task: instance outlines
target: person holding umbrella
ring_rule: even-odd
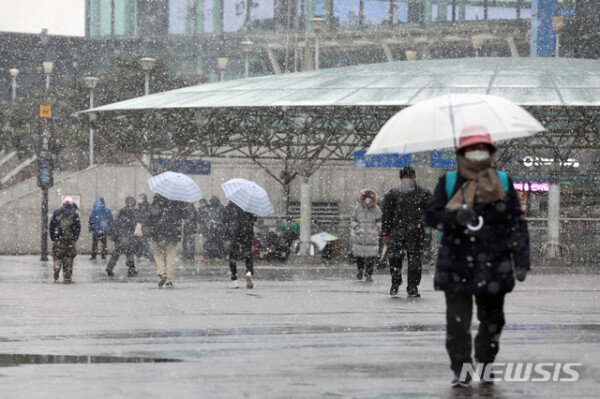
[[[255,215],[265,216],[273,212],[273,207],[265,190],[254,182],[243,179],[233,179],[221,185],[229,201],[224,211],[223,222],[225,228],[226,240],[229,247],[228,251],[231,283],[229,288],[239,288],[239,283],[237,277],[237,263],[238,259],[244,259],[246,264],[246,287],[251,290],[254,286],[252,279],[254,273],[252,248],[254,235],[254,225],[257,219]]]
[[[435,289],[445,291],[446,305],[446,346],[455,376],[451,386],[469,386],[470,375],[460,375],[463,365],[472,363],[471,324],[473,297],[477,306],[477,316],[480,322],[479,329],[475,341],[475,360],[484,366],[493,362],[498,351],[500,334],[505,323],[504,312],[504,298],[515,286],[514,274],[519,281],[524,281],[530,266],[529,237],[526,223],[517,194],[509,177],[504,173],[496,170],[496,160],[494,155],[498,147],[491,139],[487,129],[482,126],[470,126],[462,131],[457,151],[457,171],[448,173],[440,178],[427,211],[427,222],[443,232],[434,280]]]
[[[498,351],[500,334],[505,321],[503,308],[505,295],[513,289],[516,278],[523,282],[530,267],[529,238],[527,227],[516,192],[508,175],[496,169],[497,165],[494,155],[497,148],[495,141],[532,136],[545,130],[544,126],[524,109],[509,100],[497,96],[474,94],[450,94],[426,100],[401,110],[386,122],[369,147],[368,155],[382,153],[406,153],[455,147],[457,155],[457,170],[443,175],[438,182],[426,213],[426,223],[442,231],[433,287],[446,293],[446,347],[455,377],[450,384],[454,387],[469,386],[471,378],[470,374],[461,375],[462,366],[471,364],[472,341],[470,332],[473,298],[477,305],[477,316],[481,323],[475,342],[475,359],[484,366],[493,362]]]
[[[150,206],[148,218],[149,230],[149,236],[154,244],[154,249],[153,253],[159,278],[158,287],[173,287],[175,260],[177,246],[182,236],[183,221],[188,215],[188,204],[203,198],[201,190],[192,179],[182,174],[173,172],[166,172],[148,179],[150,189],[156,193]]]

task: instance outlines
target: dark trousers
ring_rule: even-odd
[[[124,241],[119,241],[115,243],[115,249],[109,261],[107,266],[107,270],[113,270],[121,254],[125,254],[126,258],[126,266],[130,269],[135,269],[134,257],[135,255],[135,244],[134,237],[130,237],[130,238]]]
[[[412,250],[406,250],[408,261],[408,265],[407,278],[408,282],[407,286],[407,290],[413,288],[417,288],[421,281],[422,269],[421,250]],[[404,252],[397,252],[389,258],[390,272],[393,285],[400,285],[402,282],[401,268],[404,257]]]
[[[145,257],[149,259],[153,259],[150,252],[150,248],[148,240],[148,238],[143,236],[134,236],[135,244],[135,256],[139,258],[141,257]]]
[[[245,259],[246,268],[246,272],[253,274],[253,264],[252,243],[252,239],[248,239],[240,242],[233,242],[229,249],[229,262],[231,274],[231,279],[236,281],[237,277],[237,260],[241,259]]]
[[[357,257],[356,262],[358,270],[362,273],[364,270],[366,277],[370,277],[373,273],[377,257],[366,257],[368,258],[361,257]]]
[[[446,320],[447,324],[446,341],[446,348],[450,358],[452,370],[456,373],[460,372],[464,363],[472,363],[471,353],[472,349],[471,328],[473,295],[462,293],[446,293]],[[505,323],[503,308],[504,294],[485,294],[483,295],[475,295],[475,300],[477,307],[477,316],[480,322],[478,332],[475,338],[475,361],[486,364],[493,362],[499,349],[499,340],[502,329]]]
[[[107,235],[103,233],[99,234],[93,234],[92,243],[92,252],[91,257],[95,259],[97,255],[98,244],[99,240],[102,246],[101,253],[102,259],[105,259],[107,254]]]
[[[183,257],[184,259],[193,260],[195,259],[195,234],[184,234],[183,237],[182,243],[183,253]]]

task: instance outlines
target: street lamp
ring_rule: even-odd
[[[217,60],[218,68],[220,71],[220,81],[224,81],[224,72],[227,66],[228,62],[228,58],[226,57],[218,57]]]
[[[556,34],[556,57],[558,58],[560,57],[559,53],[560,41],[560,32],[564,29],[565,25],[564,18],[565,17],[559,16],[555,17],[552,17],[552,21],[553,29],[555,30]]]
[[[16,98],[16,91],[17,83],[16,79],[19,73],[19,69],[13,68],[9,70],[9,73],[11,77],[11,86],[12,90],[11,95],[12,103],[14,103]]]
[[[50,61],[46,61],[44,62],[43,63],[43,69],[46,76],[46,81],[45,88],[48,89],[49,89],[50,85],[50,74],[52,73],[54,64]]]
[[[245,77],[248,78],[249,76],[249,56],[252,49],[253,42],[249,40],[244,40],[246,41],[241,42],[243,49],[245,53]]]
[[[90,88],[89,107],[91,110],[94,106],[94,89],[97,84],[99,79],[95,77],[85,77],[84,80],[85,85],[89,90]],[[90,118],[89,141],[89,151],[90,169],[93,165],[94,161],[94,133],[93,129],[91,125],[92,114],[90,114]]]
[[[320,53],[319,48],[319,33],[322,29],[325,23],[325,19],[321,17],[314,17],[310,19],[311,26],[315,33],[315,70],[319,70],[319,57]]]
[[[156,61],[154,58],[144,57],[146,58],[141,58],[139,61],[141,66],[145,73],[145,88],[144,92],[146,96],[149,94],[150,82],[150,73],[153,68]]]
[[[405,53],[407,62],[408,61],[413,61],[417,60],[417,51],[411,50],[406,50]]]

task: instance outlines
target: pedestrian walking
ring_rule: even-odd
[[[113,270],[121,254],[124,254],[126,258],[127,276],[132,277],[137,275],[134,259],[135,254],[136,242],[134,234],[137,226],[137,221],[134,209],[136,204],[135,198],[129,195],[125,201],[125,206],[119,212],[117,218],[114,222],[114,226],[109,227],[113,239],[115,243],[115,249],[108,263],[106,270],[108,276],[113,278],[114,274]]]
[[[469,386],[471,375],[460,376],[463,365],[472,363],[471,325],[473,297],[477,306],[477,316],[480,323],[474,346],[475,361],[486,365],[493,362],[499,349],[499,339],[505,320],[503,306],[506,293],[511,292],[515,284],[514,276],[523,282],[530,267],[529,237],[526,223],[517,194],[509,177],[496,169],[497,163],[494,155],[497,149],[486,128],[479,126],[471,126],[462,131],[457,149],[457,170],[445,174],[439,179],[427,212],[427,221],[429,225],[442,231],[441,241],[434,280],[435,289],[445,291],[446,307],[446,346],[454,376],[451,386]]]
[[[408,260],[407,283],[407,297],[420,297],[418,286],[421,280],[422,268],[422,253],[425,230],[425,215],[431,195],[430,191],[416,184],[416,173],[412,167],[406,166],[400,170],[400,185],[392,189],[384,196],[382,214],[382,239],[388,247],[387,252],[389,259],[391,282],[390,295],[397,295],[402,281],[401,268],[405,252]]]
[[[154,246],[154,259],[157,266],[157,272],[159,279],[158,284],[159,288],[164,286],[168,288],[173,287],[175,260],[177,246],[182,237],[182,229],[183,221],[187,215],[187,207],[188,203],[180,201],[170,200],[159,194],[155,194],[154,198],[149,210],[149,215],[150,237]]]
[[[52,248],[54,277],[54,281],[58,282],[61,268],[63,272],[63,281],[66,283],[72,283],[73,266],[74,258],[77,256],[75,244],[79,237],[81,228],[79,216],[74,209],[74,203],[72,198],[68,196],[63,200],[62,208],[54,211],[49,226],[49,230],[50,238],[53,243]]]
[[[135,256],[139,259],[143,257],[150,259],[151,257],[148,238],[149,234],[148,221],[149,203],[146,194],[140,194],[137,201],[137,206],[134,210],[137,222],[136,231],[134,234],[135,246]]]
[[[183,259],[194,261],[195,259],[195,243],[196,235],[198,227],[198,212],[192,203],[188,203],[186,207],[186,215],[184,220],[183,231],[183,239],[182,243],[183,251]]]
[[[107,239],[108,227],[113,220],[112,212],[106,208],[104,198],[102,197],[97,197],[94,202],[92,211],[89,216],[88,229],[92,234],[92,247],[90,260],[95,260],[98,252],[98,244],[101,243],[101,256],[102,260],[106,260],[107,252]]]
[[[246,284],[248,289],[253,289],[253,284],[252,277],[254,273],[252,248],[254,235],[253,228],[257,218],[253,213],[247,212],[230,200],[224,210],[223,217],[223,222],[225,230],[225,240],[228,251],[231,281],[230,288],[239,288],[239,283],[237,277],[237,261],[241,259],[245,259],[246,271]]]
[[[377,196],[375,191],[371,189],[363,189],[359,195],[359,201],[351,217],[350,224],[352,247],[353,253],[356,258],[356,262],[358,270],[357,279],[360,280],[365,276],[365,282],[373,282],[372,276],[379,253],[379,241],[382,222],[382,213],[377,203]]]
[[[212,196],[209,201],[209,205],[206,214],[205,252],[205,257],[208,259],[220,259],[224,258],[227,252],[224,246],[225,230],[223,218],[224,218],[224,208],[217,196]]]

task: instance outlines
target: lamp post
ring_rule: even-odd
[[[94,106],[94,89],[96,86],[99,79],[95,77],[85,77],[84,80],[85,86],[90,90],[89,103],[89,107],[91,110]],[[90,114],[89,142],[89,155],[90,169],[94,163],[94,133],[93,129],[91,125],[91,121],[93,116],[94,115]]]
[[[559,16],[555,17],[552,17],[552,24],[556,34],[556,49],[555,53],[557,58],[561,57],[560,56],[559,54],[560,40],[560,32],[564,29],[565,25],[564,18],[565,17]]]
[[[53,62],[49,61],[45,61],[44,63],[43,61],[43,69],[46,76],[46,81],[45,86],[46,90],[48,90],[50,86],[50,76],[53,70]]]
[[[320,53],[319,46],[319,33],[323,27],[325,22],[325,19],[321,17],[314,17],[310,19],[311,26],[315,33],[315,70],[319,70],[319,63],[320,65],[319,57]]]
[[[253,42],[249,40],[244,40],[246,41],[241,42],[243,49],[245,53],[245,77],[248,78],[249,76],[249,56],[252,49]]]
[[[224,81],[224,73],[228,63],[228,58],[226,57],[217,57],[217,62],[218,68],[220,72],[220,80],[221,82]]]
[[[156,61],[154,58],[144,57],[146,58],[141,58],[139,61],[141,66],[144,71],[145,75],[145,79],[144,94],[147,95],[149,94],[150,84],[150,73],[153,68]]]
[[[16,91],[17,83],[16,79],[19,73],[19,70],[15,68],[9,70],[9,73],[11,77],[11,99],[12,103],[14,103],[16,98]]]

